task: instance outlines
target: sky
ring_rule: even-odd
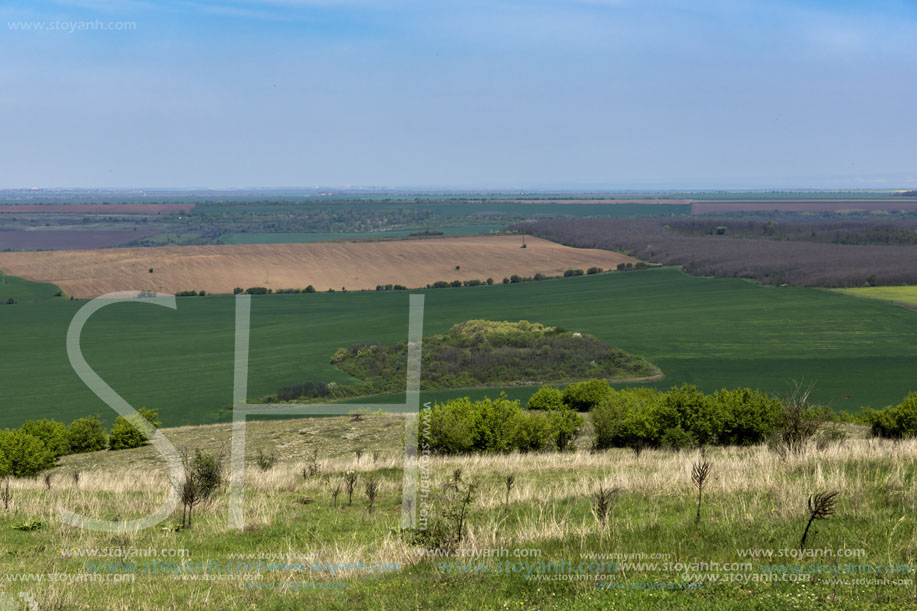
[[[0,8],[0,188],[59,187],[313,187],[374,186],[400,188],[539,189],[915,188],[917,182],[917,1],[642,0],[29,0],[4,2]]]

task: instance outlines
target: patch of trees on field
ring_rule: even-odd
[[[713,228],[713,234],[698,233],[691,235],[680,234],[678,222],[691,224],[690,220],[662,219],[566,219],[516,225],[515,229],[569,246],[624,251],[634,257],[662,264],[683,266],[688,273],[703,276],[752,278],[767,284],[790,284],[810,286],[843,287],[876,285],[917,284],[917,245],[895,245],[826,243],[795,239],[774,239],[770,236],[736,238],[729,235],[743,228],[734,222],[735,230],[729,226],[729,219],[697,221],[696,228]],[[726,226],[726,235],[716,235],[716,227]],[[811,224],[807,231],[819,233],[819,228]]]
[[[578,379],[586,377],[600,377],[610,379],[631,379],[658,375],[658,369],[641,357],[631,355],[591,336],[526,321],[510,322],[472,320],[457,324],[447,333],[424,338],[421,362],[421,389],[427,390]],[[407,343],[391,345],[356,344],[339,350],[331,357],[331,363],[360,381],[359,384],[342,386],[313,382],[307,382],[279,389],[273,400],[290,400],[298,398],[333,398],[403,391],[407,373]]]
[[[0,431],[0,477],[31,477],[56,466],[58,460],[61,456],[107,449],[116,450],[134,448],[145,444],[147,440],[142,431],[141,418],[154,428],[161,426],[157,410],[140,408],[137,414],[131,417],[118,416],[107,434],[98,416],[78,418],[68,425],[50,419],[32,420],[25,423],[18,429]]]

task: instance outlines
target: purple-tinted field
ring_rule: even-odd
[[[78,250],[113,247],[155,234],[159,229],[152,229],[132,231],[80,231],[56,230],[0,231],[0,250]]]

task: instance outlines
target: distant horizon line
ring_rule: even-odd
[[[730,187],[668,187],[556,186],[527,186],[481,187],[340,185],[336,186],[263,186],[229,187],[198,186],[182,187],[144,186],[122,187],[10,187],[0,188],[0,193],[31,194],[54,192],[89,193],[175,193],[188,194],[200,191],[215,193],[237,193],[260,192],[323,194],[329,192],[357,192],[405,194],[456,193],[484,194],[491,193],[537,194],[552,193],[589,194],[679,193],[750,192],[760,193],[775,192],[903,192],[915,190],[917,186],[827,187],[796,186]]]

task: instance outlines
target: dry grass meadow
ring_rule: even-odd
[[[118,536],[64,527],[56,517],[59,506],[104,519],[131,519],[151,510],[162,501],[170,485],[165,468],[151,447],[65,457],[48,484],[42,479],[12,481],[10,507],[0,514],[2,561],[6,592],[25,590],[45,609],[364,609],[654,609],[658,608],[859,609],[914,607],[916,593],[912,574],[880,575],[882,585],[852,583],[875,575],[849,574],[852,565],[911,567],[917,555],[917,483],[914,479],[917,442],[866,439],[862,428],[848,427],[848,439],[809,447],[801,454],[781,457],[765,446],[714,448],[705,451],[713,470],[703,498],[700,523],[695,523],[697,492],[691,480],[691,466],[700,460],[700,451],[628,450],[590,452],[588,431],[574,452],[430,458],[421,465],[423,503],[428,502],[431,523],[454,514],[456,482],[474,483],[464,540],[445,554],[400,532],[402,417],[368,414],[358,421],[350,417],[249,423],[244,532],[227,526],[227,490],[197,509],[192,527],[177,530],[177,515],[163,526]],[[809,558],[746,558],[743,549],[796,550],[808,516],[806,502],[811,493],[839,491],[837,514],[816,523],[806,548],[820,555]],[[230,448],[228,424],[164,430],[175,445],[217,452]],[[80,557],[88,550],[155,550],[154,557]],[[344,490],[335,503],[330,492],[351,470],[358,477],[351,505]],[[246,569],[208,576],[193,568],[207,563],[244,564]],[[600,490],[613,490],[603,526],[595,500]],[[571,563],[572,571],[541,575],[536,563]],[[278,463],[262,471],[254,460],[259,450],[277,455]],[[371,480],[382,485],[373,510],[369,509],[364,485]],[[399,568],[377,572],[350,563],[362,562]],[[314,452],[319,470],[304,474]],[[44,580],[23,582],[22,575],[45,575]],[[515,479],[507,493],[506,477]]]
[[[318,291],[372,289],[381,284],[401,284],[413,289],[440,281],[501,279],[512,275],[531,276],[535,274],[558,275],[571,268],[585,269],[595,266],[613,270],[621,262],[637,263],[635,259],[605,250],[572,248],[536,238],[526,238],[526,248],[521,248],[522,236],[484,236],[478,237],[373,242],[243,245],[134,248],[56,252],[0,253],[0,268],[7,274],[58,285],[66,294],[79,298],[92,298],[106,293],[125,290],[148,290],[172,293],[185,290],[205,290],[209,293],[231,293],[234,287],[262,286],[271,289],[302,288],[312,284]]]

